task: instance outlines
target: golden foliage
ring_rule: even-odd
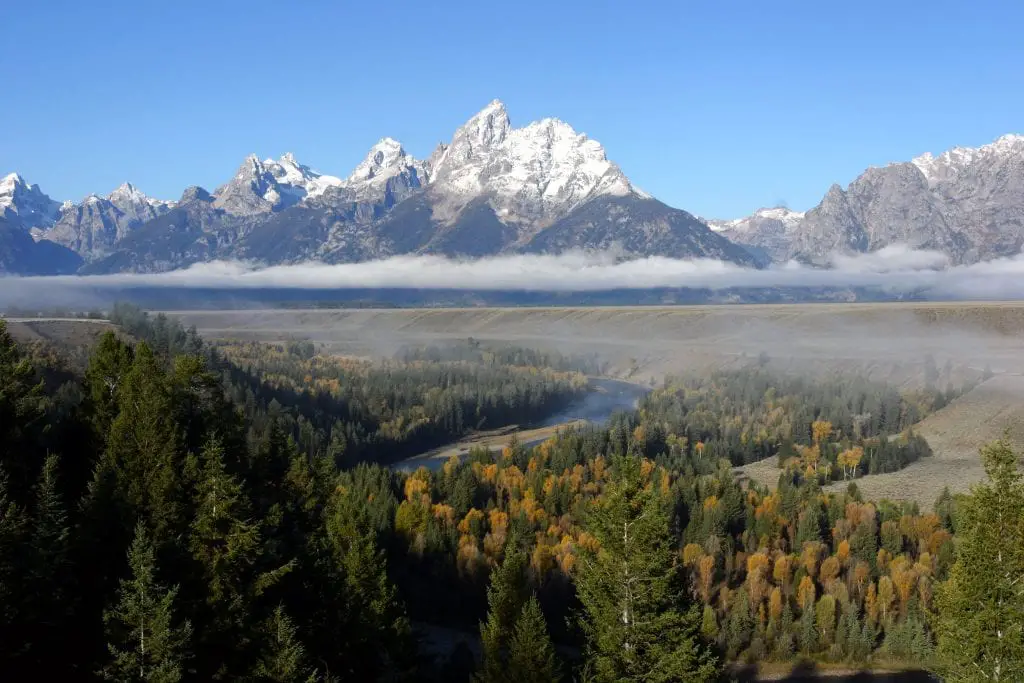
[[[827,440],[831,434],[833,427],[830,421],[816,420],[811,424],[812,438],[813,442],[817,445]]]
[[[813,608],[816,600],[816,589],[813,580],[808,576],[804,576],[799,585],[797,593],[797,599],[803,610]]]
[[[850,554],[850,544],[848,540],[844,539],[839,543],[836,554],[837,559],[841,565],[846,566],[849,560]]]
[[[779,587],[776,587],[772,589],[769,599],[769,616],[772,621],[778,622],[782,615],[784,606],[782,593]]]
[[[703,555],[703,549],[699,544],[693,543],[689,543],[683,548],[682,557],[684,565],[691,566],[695,565]]]
[[[472,534],[474,527],[479,527],[481,522],[484,518],[484,513],[475,508],[471,508],[460,522],[457,529],[463,534]]]

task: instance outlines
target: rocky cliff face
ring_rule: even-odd
[[[38,185],[28,184],[18,173],[11,173],[0,179],[0,217],[5,218],[9,226],[19,226],[28,231],[49,228],[59,216],[61,205],[42,192]]]
[[[174,203],[150,198],[129,183],[125,183],[105,197],[90,195],[80,203],[65,202],[56,221],[50,229],[36,235],[73,250],[88,261],[99,259],[114,250],[115,246],[138,227],[166,213],[173,207]]]
[[[776,261],[793,258],[825,263],[832,253],[870,252],[895,243],[946,252],[954,263],[969,263],[1020,253],[1024,240],[1024,135],[1007,135],[979,148],[956,148],[935,156],[926,154],[906,162],[866,170],[845,189],[833,184],[821,202],[803,215],[791,214],[789,222],[765,220],[759,214],[737,221],[713,222],[714,226],[731,239],[767,251]]]

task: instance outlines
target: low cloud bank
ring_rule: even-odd
[[[434,256],[398,256],[378,261],[333,265],[311,262],[262,268],[251,264],[221,261],[194,265],[186,269],[159,274],[114,274],[110,275],[0,278],[0,289],[8,300],[45,289],[86,287],[94,290],[145,287],[236,289],[374,289],[407,288],[491,291],[578,292],[625,289],[682,288],[712,289],[790,287],[875,287],[894,292],[922,291],[931,296],[961,298],[1015,298],[1024,296],[1024,255],[963,266],[952,266],[942,253],[891,246],[870,254],[833,257],[830,268],[815,268],[791,262],[759,271],[716,260],[651,257],[623,261],[611,254],[572,252],[560,255],[507,255],[466,261]]]

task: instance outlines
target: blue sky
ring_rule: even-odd
[[[491,99],[502,98],[515,125],[554,115],[599,141],[636,184],[672,205],[709,217],[735,217],[781,201],[798,210],[815,205],[832,182],[848,183],[864,168],[958,145],[977,146],[1008,132],[1024,133],[1024,2],[869,0],[853,3],[788,1],[610,2],[573,0],[510,2],[300,2],[50,2],[14,3],[4,9],[0,40],[0,69],[6,78],[0,113],[0,174],[17,170],[57,199],[78,199],[91,191],[106,193],[127,179],[152,196],[175,198],[191,183],[213,188],[228,178],[247,153],[276,157],[287,151],[320,171],[345,176],[380,136],[395,136],[413,155],[424,156]]]

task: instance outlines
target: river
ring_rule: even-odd
[[[632,410],[637,407],[641,398],[648,393],[649,389],[641,385],[621,380],[605,378],[590,378],[590,389],[583,398],[575,402],[564,410],[536,424],[520,428],[509,428],[471,435],[459,440],[403,460],[391,465],[392,470],[411,472],[422,466],[432,470],[439,469],[452,455],[464,459],[473,447],[483,447],[492,450],[502,450],[515,436],[522,445],[533,446],[555,435],[562,428],[587,424],[604,424],[615,412]]]

